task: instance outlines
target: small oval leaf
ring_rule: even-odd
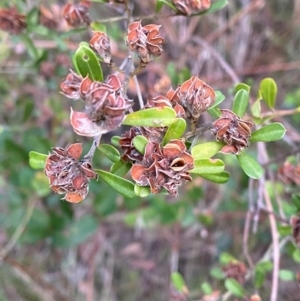
[[[36,169],[44,169],[47,157],[48,157],[47,155],[32,151],[30,152],[29,153],[29,163],[31,167],[31,168]]]
[[[233,103],[232,110],[236,115],[240,117],[244,116],[245,113],[248,105],[249,99],[249,92],[243,89],[240,89],[235,95]]]
[[[252,135],[250,139],[251,142],[263,141],[266,142],[276,141],[282,138],[285,134],[286,130],[284,126],[280,123],[277,122],[270,124],[263,127],[259,129],[252,133]]]
[[[230,174],[228,172],[224,171],[223,172],[216,174],[201,174],[201,177],[205,179],[215,183],[222,184],[228,182],[229,178],[230,178]]]
[[[135,148],[142,154],[144,154],[146,146],[148,143],[148,142],[147,138],[141,135],[138,135],[133,138],[132,142]]]
[[[110,172],[114,174],[122,177],[123,176],[130,170],[131,166],[132,165],[128,162],[122,161],[124,160],[120,160],[117,162],[113,163],[110,169]]]
[[[199,15],[202,14],[211,14],[220,10],[225,7],[228,3],[228,1],[226,0],[216,0],[218,1],[214,1],[211,5],[209,9],[203,12],[199,13]]]
[[[186,286],[185,280],[183,278],[181,274],[177,272],[173,272],[171,275],[171,281],[176,290],[178,290],[180,292],[187,292],[188,290]]]
[[[222,160],[216,159],[200,159],[194,161],[194,169],[191,170],[190,173],[199,174],[197,175],[210,174],[218,174],[223,172],[224,170],[224,163]]]
[[[111,138],[111,142],[113,146],[119,147],[120,145],[119,144],[119,140],[122,138],[119,136],[114,136]]]
[[[74,56],[76,58],[74,59],[75,63],[74,64],[76,68],[80,73],[83,77],[89,76],[89,78],[93,81],[98,81],[102,82],[103,80],[103,75],[101,66],[98,59],[96,55],[88,45],[86,42],[81,42]]]
[[[178,118],[174,123],[170,125],[164,137],[163,141],[163,145],[166,145],[170,140],[177,139],[181,138],[185,131],[186,127],[186,121],[182,118]]]
[[[253,104],[251,107],[251,111],[253,116],[257,118],[259,118],[261,114],[261,106],[260,99],[257,99]]]
[[[234,279],[233,278],[229,278],[225,280],[225,285],[226,289],[234,295],[234,296],[239,297],[244,297],[245,293],[245,291],[243,287]]]
[[[241,89],[248,91],[246,92],[250,92],[250,88],[251,88],[250,86],[244,83],[240,83],[235,86],[235,92],[234,90],[235,95],[239,90],[243,90]]]
[[[150,187],[146,186],[140,186],[136,184],[135,183],[134,190],[135,194],[140,197],[147,197],[150,193],[151,192]]]
[[[206,143],[198,144],[192,148],[191,153],[194,160],[202,159],[206,159],[210,158],[216,154],[221,150],[224,145],[224,143],[220,142],[208,142]]]
[[[126,115],[125,119],[123,120],[123,124],[126,125],[135,126],[158,127],[162,127],[171,125],[172,123],[176,121],[176,113],[172,108],[168,107],[165,107],[161,108],[151,108],[134,112],[130,114]]]
[[[271,78],[265,78],[260,82],[260,86],[259,90],[260,90],[262,97],[266,103],[269,107],[270,108],[274,108],[277,94],[277,86],[275,81]]]
[[[220,104],[225,100],[225,96],[221,93],[223,92],[217,90],[216,92],[215,90],[215,102],[210,106],[208,110],[212,109],[216,107]]]
[[[120,154],[118,150],[114,147],[108,144],[100,144],[98,147],[98,148],[107,158],[113,162],[116,162],[120,160]]]
[[[127,180],[123,178],[109,172],[102,170],[95,170],[101,179],[109,185],[115,190],[126,197],[127,197],[131,198],[135,196],[134,189],[134,183]]]
[[[237,155],[237,158],[240,165],[244,172],[251,178],[255,179],[259,179],[263,174],[263,169],[259,163],[253,158],[246,153],[247,152],[243,152],[239,155]]]

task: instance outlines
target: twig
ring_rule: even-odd
[[[273,246],[273,268],[272,283],[272,287],[271,292],[270,301],[276,301],[277,299],[279,278],[278,277],[279,273],[280,259],[279,238],[276,222],[275,216],[269,213],[269,217],[271,229],[272,238]],[[264,196],[267,208],[269,211],[273,211],[273,208],[271,200],[266,188],[265,188],[264,192]]]
[[[84,160],[90,160],[90,161],[92,160],[96,150],[100,143],[101,138],[102,134],[99,135],[95,137],[94,138],[93,144],[92,145],[88,153],[84,156]]]
[[[241,81],[240,80],[237,74],[234,70],[220,54],[211,46],[203,39],[199,37],[194,37],[190,40],[192,41],[203,47],[207,49],[212,56],[217,60],[226,72],[230,77],[234,83],[235,84],[239,83]]]
[[[248,14],[257,9],[261,9],[264,5],[264,1],[262,0],[257,0],[256,1],[252,1],[249,5],[240,11],[236,14],[228,21],[226,25],[218,28],[207,36],[205,39],[209,44],[211,43],[221,36],[227,30],[235,25],[239,20],[243,18]]]
[[[140,88],[139,83],[137,79],[137,78],[136,74],[133,78],[133,79],[135,83],[137,94],[139,102],[140,108],[141,110],[144,106],[144,104]]]
[[[22,219],[14,233],[9,241],[0,253],[0,260],[3,260],[9,253],[14,247],[20,238],[24,231],[31,217],[36,204],[37,200],[38,199],[34,198],[29,201],[29,202],[27,206],[26,211]]]

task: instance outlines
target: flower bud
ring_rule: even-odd
[[[89,44],[92,49],[102,58],[103,58],[104,62],[110,64],[112,60],[111,57],[110,41],[108,36],[105,33],[101,32],[93,32],[93,36],[90,41]]]

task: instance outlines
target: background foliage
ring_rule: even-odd
[[[181,16],[157,18],[152,20],[156,1],[134,1],[134,16],[146,16],[145,20],[161,24],[166,43],[163,56],[149,64],[138,77],[144,99],[179,83],[196,74],[216,90],[220,90],[229,99],[233,99],[234,88],[239,81],[249,84],[257,91],[262,78],[273,77],[278,87],[276,105],[277,115],[274,121],[281,122],[288,130],[284,140],[269,143],[266,150],[268,159],[263,166],[268,175],[263,185],[248,178],[239,167],[234,156],[220,156],[231,173],[230,181],[222,186],[197,178],[175,200],[162,195],[130,198],[122,197],[102,181],[92,181],[88,198],[78,206],[61,201],[59,195],[51,193],[43,171],[31,169],[28,164],[28,153],[32,150],[47,154],[51,146],[62,146],[74,141],[85,142],[86,152],[91,141],[74,134],[69,122],[69,108],[78,106],[59,93],[60,82],[72,65],[70,60],[80,42],[89,40],[90,34],[86,28],[71,29],[59,19],[59,11],[64,3],[55,1],[39,2],[58,18],[58,25],[52,29],[40,24],[37,4],[30,1],[15,1],[18,10],[26,15],[29,26],[24,33],[15,36],[0,30],[0,96],[0,225],[1,262],[0,271],[0,300],[176,300],[175,296],[192,300],[216,300],[212,296],[221,300],[243,300],[257,292],[264,301],[269,299],[272,287],[272,235],[270,231],[269,210],[259,197],[261,189],[267,192],[274,210],[280,237],[280,266],[278,292],[278,300],[298,300],[300,251],[291,238],[290,217],[299,211],[298,186],[284,184],[278,176],[278,170],[287,159],[297,166],[299,147],[299,82],[300,6],[298,1],[258,1],[236,0],[217,13],[189,18]],[[121,63],[127,52],[124,42],[125,27],[122,18],[122,6],[93,2],[90,15],[95,29],[104,23],[112,42],[112,50],[116,63]],[[221,269],[233,259],[244,262],[252,273],[245,284],[239,285],[230,278],[226,279]],[[111,165],[106,157],[98,151],[93,161],[104,169]],[[249,153],[260,160],[263,155],[259,147],[250,147]],[[129,96],[136,99],[135,85],[129,85]],[[172,11],[165,7],[158,14],[166,16]],[[248,253],[254,265],[249,267]],[[231,101],[224,101],[225,106],[231,107]],[[11,5],[10,1],[5,1],[2,6]],[[252,104],[257,95],[251,95]],[[104,139],[109,143],[111,136]],[[110,72],[103,67],[105,74]],[[266,106],[263,111],[270,112]]]

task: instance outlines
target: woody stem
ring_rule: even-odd
[[[102,134],[99,135],[95,137],[94,138],[93,144],[92,145],[89,151],[84,157],[84,159],[88,159],[88,160],[92,161],[93,157],[98,146],[99,146]]]

